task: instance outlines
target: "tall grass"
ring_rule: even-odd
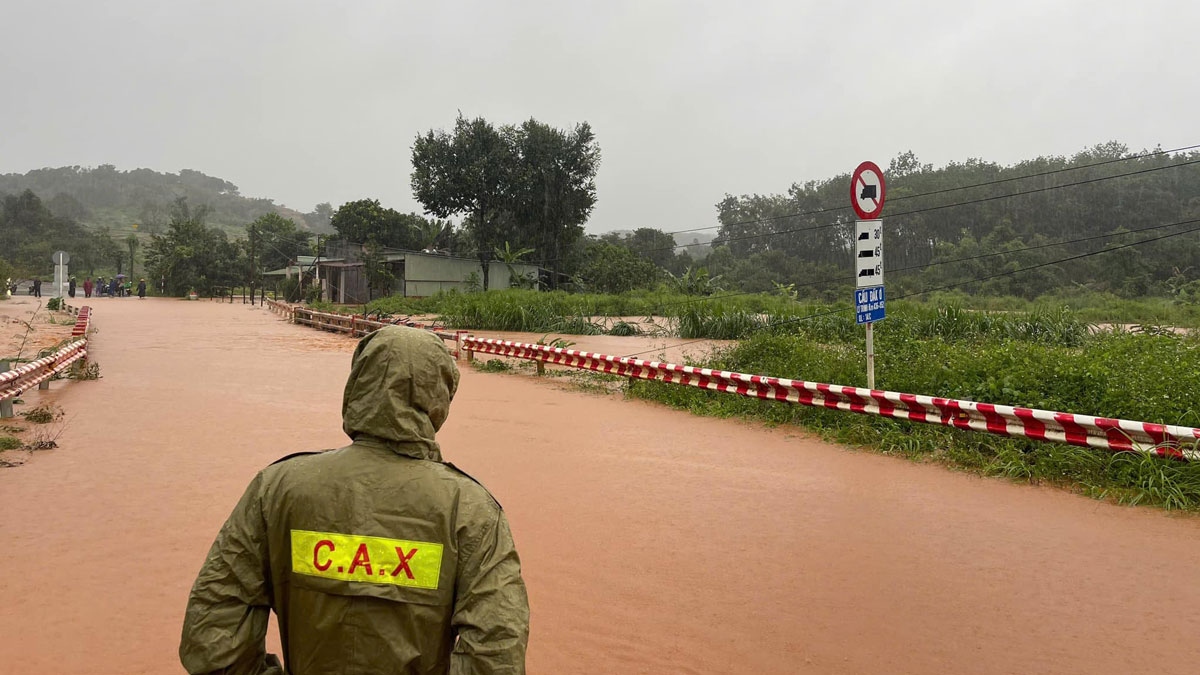
[[[1080,319],[1097,323],[1116,323],[1200,327],[1200,305],[1192,305],[1176,302],[1169,298],[1161,297],[1124,298],[1111,294],[1082,289],[1070,290],[1061,290],[1041,296],[1033,300],[1009,296],[974,296],[959,292],[944,292],[922,296],[921,302],[932,305],[954,304],[979,310],[997,311],[1028,311],[1034,308],[1050,308],[1067,307]]]
[[[1053,331],[1035,321],[1036,330],[1016,321],[1011,326],[982,324],[965,332],[955,318],[947,325],[918,315],[911,328],[935,334],[919,340],[908,331],[895,331],[878,341],[877,386],[906,392],[1200,427],[1200,338],[1118,333],[1084,334],[1078,345],[1065,342],[1080,333],[1070,320]],[[1094,496],[1174,508],[1200,509],[1200,462],[1187,463],[1139,454],[1116,455],[1068,446],[1048,444],[748,398],[638,380],[630,385],[630,394],[708,415],[750,417],[774,423],[798,424],[821,431],[832,439],[1017,480],[1063,484]],[[864,357],[860,347],[843,341],[824,342],[805,334],[772,334],[761,332],[699,365],[713,368],[839,384],[865,386]],[[1042,318],[1053,327],[1053,315]]]

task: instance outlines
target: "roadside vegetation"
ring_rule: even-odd
[[[876,325],[877,387],[905,392],[1187,426],[1200,426],[1200,337],[1193,332],[1166,330],[1142,319],[1157,308],[1151,303],[1122,303],[1120,318],[1105,314],[1099,303],[1083,313],[1064,307],[1011,305],[986,311],[958,305],[903,301],[889,304],[889,317]],[[655,316],[661,329],[686,338],[741,340],[694,366],[865,387],[864,332],[844,305],[808,304],[772,295],[719,296],[699,299],[664,292],[597,295],[509,291],[468,294],[449,293],[417,301],[389,298],[371,304],[373,311],[438,315],[451,326],[487,330],[620,335],[616,316]],[[705,415],[750,418],[773,424],[793,424],[816,431],[831,440],[987,475],[1060,486],[1097,498],[1176,509],[1200,510],[1200,465],[1133,453],[1117,454],[766,401],[638,380],[628,385],[628,394]],[[503,362],[495,361],[483,369],[499,371]]]
[[[978,319],[983,314],[940,310],[935,314],[889,317],[877,330],[877,387],[897,391],[1190,426],[1200,426],[1200,340],[1194,336],[1087,330],[1087,325],[1068,315],[1006,315],[997,323]],[[1133,453],[1118,454],[949,429],[824,409],[766,401],[637,380],[629,385],[629,394],[705,415],[757,419],[773,424],[793,424],[812,429],[829,439],[921,461],[931,461],[978,473],[1065,487],[1091,496],[1176,509],[1200,510],[1200,465]],[[787,335],[763,331],[695,366],[845,385],[866,386],[862,336],[841,332],[837,325],[812,325]]]
[[[445,292],[426,298],[385,297],[363,305],[309,304],[320,311],[398,316],[435,316],[450,327],[475,330],[596,334],[610,331],[622,321],[644,323],[653,321],[653,330],[690,339],[741,339],[762,331],[790,333],[799,331],[827,339],[861,334],[848,302],[832,303],[799,300],[776,294],[720,294],[707,297],[690,296],[664,288],[614,294],[543,292],[517,289],[471,293]],[[1152,331],[1165,327],[1188,328],[1200,327],[1200,308],[1153,299],[1123,300],[1097,295],[1088,297],[1088,307],[1078,311],[1070,300],[1050,295],[1032,302],[1015,298],[984,298],[962,295],[940,295],[927,300],[917,299],[889,302],[889,319],[878,324],[878,331],[929,336],[942,334],[987,335],[1075,341],[1090,331],[1114,325]]]

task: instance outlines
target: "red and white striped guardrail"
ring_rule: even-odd
[[[0,374],[0,400],[12,398],[65,370],[78,360],[87,357],[86,339],[80,339],[71,343],[49,356],[21,365],[14,369]]]
[[[467,352],[524,359],[621,376],[731,393],[737,395],[941,425],[949,427],[1113,451],[1151,451],[1161,456],[1193,460],[1200,460],[1200,429],[983,403],[723,371],[586,352],[547,346],[464,336],[460,347]]]
[[[71,367],[74,363],[87,357],[87,332],[90,325],[90,307],[85,306],[73,311],[76,315],[76,322],[72,330],[72,337],[77,338],[50,355],[18,366],[0,374],[0,401],[6,401],[35,386],[41,385],[51,378]],[[4,414],[9,414],[7,407]]]
[[[452,353],[457,359],[460,353],[458,345],[459,338],[467,335],[468,331],[452,331],[436,330],[418,322],[395,323],[370,319],[361,316],[321,312],[296,305],[292,305],[268,299],[264,302],[270,310],[286,318],[293,323],[306,325],[322,330],[345,333],[355,337],[360,337],[389,325],[404,325],[429,331],[446,341],[456,343]]]

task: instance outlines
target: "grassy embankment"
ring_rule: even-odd
[[[1200,427],[1200,338],[1193,336],[1141,334],[1124,331],[1099,331],[1069,312],[988,314],[951,308],[904,308],[876,326],[877,387],[905,392]],[[706,415],[743,417],[807,427],[831,439],[921,461],[932,461],[977,473],[1060,486],[1124,503],[1147,503],[1174,509],[1200,509],[1200,462],[1187,463],[1134,453],[1118,454],[949,429],[811,407],[769,402],[651,382],[634,382],[628,393]],[[838,317],[821,317],[759,332],[701,365],[719,369],[865,387],[863,333]]]
[[[1032,311],[1011,299],[971,299],[971,308],[927,302],[889,302],[889,317],[877,325],[878,387],[900,391],[1200,427],[1200,336],[1095,329],[1095,323],[1197,325],[1196,309],[1155,300],[1125,301],[1083,296],[1072,298],[1085,306],[1080,312],[1044,303]],[[697,299],[652,292],[612,296],[555,294],[509,291],[467,295],[452,293],[420,300],[389,298],[374,302],[367,309],[398,314],[438,314],[450,326],[474,329],[583,334],[624,330],[614,317],[656,316],[658,328],[688,338],[720,338],[744,340],[699,366],[864,387],[863,334],[844,305],[805,305],[776,296],[750,295]],[[1051,483],[1095,497],[1181,509],[1200,509],[1200,463],[1184,463],[1131,453],[1116,454],[738,397],[670,385],[636,382],[628,394],[707,415],[747,417],[772,423],[801,425],[837,441],[984,474],[1037,483]]]
[[[509,290],[469,294],[449,292],[422,299],[393,296],[373,301],[365,307],[315,303],[313,308],[347,313],[382,312],[393,315],[436,314],[452,327],[469,329],[592,334],[629,331],[627,326],[618,326],[620,317],[654,317],[656,322],[647,328],[691,338],[737,339],[756,332],[767,324],[795,319],[804,316],[841,310],[840,317],[850,319],[849,303],[831,305],[792,300],[778,295],[758,294],[723,294],[705,299],[658,291],[640,291],[618,295],[574,294]],[[1179,305],[1161,297],[1127,300],[1104,294],[1081,292],[1065,295],[1046,296],[1031,302],[1019,298],[966,296],[961,294],[939,294],[928,298],[889,303],[889,310],[930,313],[947,306],[996,313],[1017,313],[1058,314],[1068,307],[1074,319],[1101,324],[1134,324],[1200,327],[1200,306]]]

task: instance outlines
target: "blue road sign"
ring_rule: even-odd
[[[856,323],[861,324],[880,321],[886,317],[884,286],[874,286],[855,290],[856,318]]]

